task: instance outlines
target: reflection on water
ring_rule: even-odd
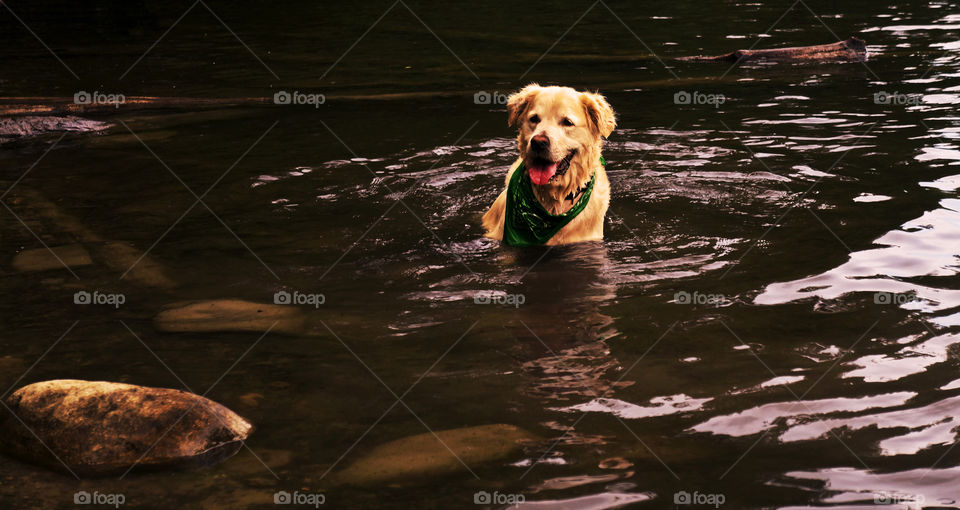
[[[945,199],[940,202],[940,208],[930,211],[877,239],[875,243],[885,247],[851,253],[849,262],[823,273],[790,282],[769,285],[754,301],[758,304],[777,304],[807,298],[836,299],[853,292],[867,292],[912,295],[911,299],[875,293],[877,304],[884,304],[884,300],[895,300],[905,308],[929,313],[950,310],[960,306],[960,290],[909,282],[910,278],[955,276],[960,270],[960,255],[955,247],[960,246],[960,199]]]
[[[849,417],[842,419],[827,419],[807,422],[793,427],[782,435],[781,439],[786,442],[816,439],[824,436],[832,429],[843,427],[849,432],[869,427],[875,427],[879,429],[910,429],[908,433],[883,439],[879,444],[882,455],[908,455],[936,445],[951,444],[954,437],[953,431],[957,426],[953,419],[957,412],[960,399],[953,397],[919,408],[885,412],[861,417]]]
[[[895,341],[896,345],[905,345],[901,350],[888,354],[876,354],[866,355],[848,361],[852,369],[845,372],[842,377],[847,378],[862,378],[864,382],[881,382],[897,380],[913,374],[921,373],[930,366],[947,361],[950,354],[950,347],[955,344],[960,343],[960,337],[954,333],[930,337],[921,341],[917,337],[921,335],[904,337]]]
[[[900,392],[888,394],[874,395],[858,398],[837,398],[766,404],[730,415],[713,417],[705,422],[692,427],[693,431],[727,435],[736,437],[756,434],[777,426],[777,421],[785,421],[788,425],[798,417],[813,416],[830,413],[861,411],[902,405],[916,394],[909,392]]]
[[[794,485],[810,491],[826,492],[830,495],[823,498],[823,502],[836,509],[876,508],[877,505],[892,505],[896,507],[912,509],[936,507],[954,508],[959,502],[956,487],[956,480],[960,473],[959,468],[912,470],[888,473],[874,473],[866,470],[849,468],[822,469],[815,472],[788,472],[786,485]],[[786,506],[784,510],[810,507]]]
[[[602,510],[623,507],[635,503],[641,503],[654,499],[650,494],[610,493],[600,493],[591,495],[560,500],[544,500],[532,501],[508,507],[513,509],[558,510],[573,508],[588,510]]]
[[[633,404],[621,400],[602,398],[592,400],[586,403],[563,408],[558,410],[570,412],[576,411],[585,412],[607,412],[625,419],[640,419],[700,410],[704,404],[713,399],[709,398],[695,399],[683,394],[660,397],[655,397],[650,400],[649,405],[643,406]]]

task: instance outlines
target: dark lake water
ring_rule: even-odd
[[[55,378],[106,380],[203,392],[254,422],[257,429],[237,456],[211,469],[81,481],[0,456],[0,500],[9,508],[73,508],[76,490],[124,494],[131,508],[271,508],[276,491],[324,493],[329,508],[474,508],[477,491],[524,496],[528,508],[672,508],[685,497],[723,499],[723,508],[960,508],[960,359],[960,113],[960,6],[950,1],[801,2],[596,2],[459,4],[447,2],[8,2],[0,11],[0,96],[71,100],[78,91],[172,98],[241,99],[234,104],[106,108],[76,115],[104,123],[99,129],[10,138],[1,144],[0,279],[2,389]],[[604,147],[613,194],[602,243],[516,250],[483,238],[479,219],[499,192],[516,149],[501,97],[532,81],[601,91],[618,113],[618,127]],[[416,434],[488,424],[513,424],[540,438],[508,458],[366,487],[333,485],[330,476],[382,444]],[[163,306],[180,301],[231,298],[271,304],[277,291],[323,294],[323,305],[301,307],[310,326],[304,334],[163,333],[151,321]],[[90,250],[113,240],[133,247],[167,268],[177,286],[146,286],[99,262],[69,270],[19,273],[11,263],[20,251],[80,243]],[[746,66],[677,62],[679,56],[834,42],[851,36],[868,41],[867,63]],[[73,304],[79,290],[125,295],[119,307]],[[321,105],[275,105],[275,93],[324,94]],[[41,213],[51,202],[89,235]],[[487,295],[521,304],[478,303]]]

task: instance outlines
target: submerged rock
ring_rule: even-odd
[[[93,263],[88,252],[80,244],[72,244],[63,246],[25,250],[17,254],[12,261],[13,268],[20,272],[34,272],[77,267],[89,265]]]
[[[218,473],[226,474],[235,479],[240,480],[257,475],[270,475],[270,470],[277,471],[290,465],[294,458],[293,452],[289,450],[279,450],[258,448],[250,451],[254,454],[244,455],[239,455],[229,463],[224,465]]]
[[[236,299],[214,300],[172,304],[154,318],[155,327],[161,331],[170,332],[202,332],[223,331],[274,332],[290,334],[302,334],[306,332],[306,321],[302,310],[294,306],[258,303]]]
[[[418,477],[427,477],[467,471],[461,461],[472,469],[489,462],[503,459],[521,450],[524,442],[536,440],[534,436],[516,426],[504,424],[494,424],[426,433],[395,440],[378,446],[333,477],[334,484],[366,485]]]
[[[100,381],[52,380],[24,386],[7,398],[6,403],[15,417],[7,412],[0,423],[0,443],[4,450],[22,459],[65,472],[64,464],[78,476],[97,476],[122,473],[135,466],[139,469],[194,468],[218,463],[235,454],[253,429],[252,425],[225,407],[206,398],[183,391]]]
[[[124,274],[123,279],[142,285],[150,287],[167,288],[175,287],[177,283],[168,275],[169,271],[155,259],[128,244],[114,241],[103,243],[94,248],[95,257],[111,269]]]
[[[21,185],[13,193],[12,206],[18,210],[22,221],[36,229],[63,233],[89,247],[93,254],[93,260],[123,275],[124,280],[151,287],[166,288],[176,287],[177,283],[170,275],[170,271],[148,254],[139,250],[128,244],[104,239],[77,218],[63,211],[54,203],[38,192]]]

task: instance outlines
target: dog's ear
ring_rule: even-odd
[[[612,108],[603,96],[597,93],[583,92],[581,95],[581,101],[592,126],[602,137],[607,138],[612,133],[616,126],[616,119],[615,114]]]
[[[524,113],[535,97],[543,88],[535,83],[531,83],[519,91],[509,96],[507,103],[507,110],[509,115],[508,120],[508,126],[514,126],[518,125],[520,120]]]

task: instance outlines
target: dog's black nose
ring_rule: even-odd
[[[537,151],[543,151],[548,150],[550,146],[550,142],[549,138],[543,135],[534,136],[530,141],[531,148]]]

